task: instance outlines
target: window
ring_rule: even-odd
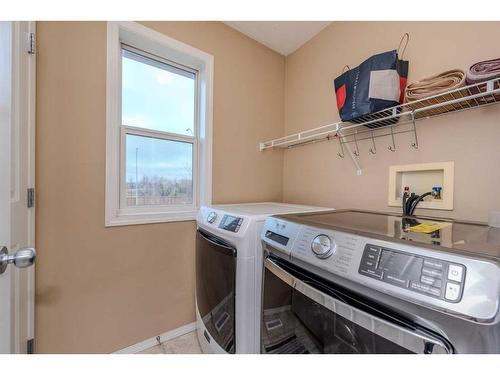
[[[196,159],[196,120],[195,110],[197,98],[197,72],[185,68],[181,68],[122,45],[122,92],[121,119],[123,150],[122,163],[122,196],[121,207],[161,205],[193,205],[194,197],[193,159]]]
[[[108,22],[107,114],[106,225],[123,225],[170,221],[193,220],[200,205],[211,203],[211,133],[213,57],[203,52],[162,35],[133,22]]]

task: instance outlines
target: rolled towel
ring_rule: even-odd
[[[456,91],[452,94],[447,94],[427,100],[424,99],[453,90],[460,88],[465,86],[465,72],[458,69],[454,69],[432,76],[424,78],[422,80],[412,83],[406,87],[405,94],[406,100],[410,108],[417,109],[430,105],[467,96],[468,94],[467,90],[460,90]],[[461,108],[465,101],[463,103],[448,105],[432,109],[419,111],[416,115],[416,118],[426,117],[452,111]]]
[[[478,83],[497,78],[500,78],[500,58],[488,60],[478,62],[472,65],[466,75],[466,81],[468,85]]]
[[[500,58],[495,59],[478,62],[472,65],[467,73],[466,78],[467,85],[476,85],[470,87],[469,90],[471,94],[478,94],[486,91],[486,85],[480,83],[495,79],[493,89],[496,90],[500,88]],[[483,103],[487,103],[500,100],[500,92],[493,95],[488,95],[476,99],[476,102]]]
[[[464,71],[457,69],[451,70],[432,76],[428,77],[416,82],[409,84],[406,88],[405,94],[407,102],[410,102],[422,99],[449,91],[461,87],[465,86],[465,75]]]

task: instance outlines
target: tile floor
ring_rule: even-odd
[[[202,354],[201,347],[200,347],[196,333],[195,331],[189,333],[155,346],[145,350],[138,354]]]

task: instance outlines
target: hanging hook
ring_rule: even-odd
[[[390,126],[392,142],[392,145],[388,146],[388,148],[391,152],[395,152],[396,150],[396,146],[394,137],[393,126]]]
[[[369,150],[370,153],[374,155],[376,154],[376,145],[375,143],[373,131],[371,132],[372,146]]]
[[[413,128],[414,138],[414,142],[410,144],[414,149],[418,149],[418,139],[416,130],[415,115],[414,111],[411,112],[411,113]]]
[[[338,152],[337,154],[340,158],[344,158],[345,157],[343,145],[342,141],[340,136],[337,135],[337,139],[338,138],[341,151],[342,152]]]
[[[403,57],[407,46],[409,42],[409,33],[404,33],[404,34],[401,39],[397,50],[398,58],[403,61]],[[403,41],[406,37],[406,42],[401,53],[400,52],[400,51]]]
[[[347,65],[345,65],[342,70],[342,74],[351,69],[350,68],[348,65]],[[347,67],[347,71],[346,69]]]
[[[354,155],[358,157],[359,157],[360,154],[357,140],[356,136],[357,130],[356,131],[353,135],[355,144],[355,150],[353,152]]]

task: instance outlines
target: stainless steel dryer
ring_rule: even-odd
[[[261,352],[268,353],[500,353],[500,229],[489,227],[483,224],[421,217],[408,219],[394,214],[349,210],[340,210],[331,212],[282,215],[268,218],[261,233],[265,253],[262,315]]]

